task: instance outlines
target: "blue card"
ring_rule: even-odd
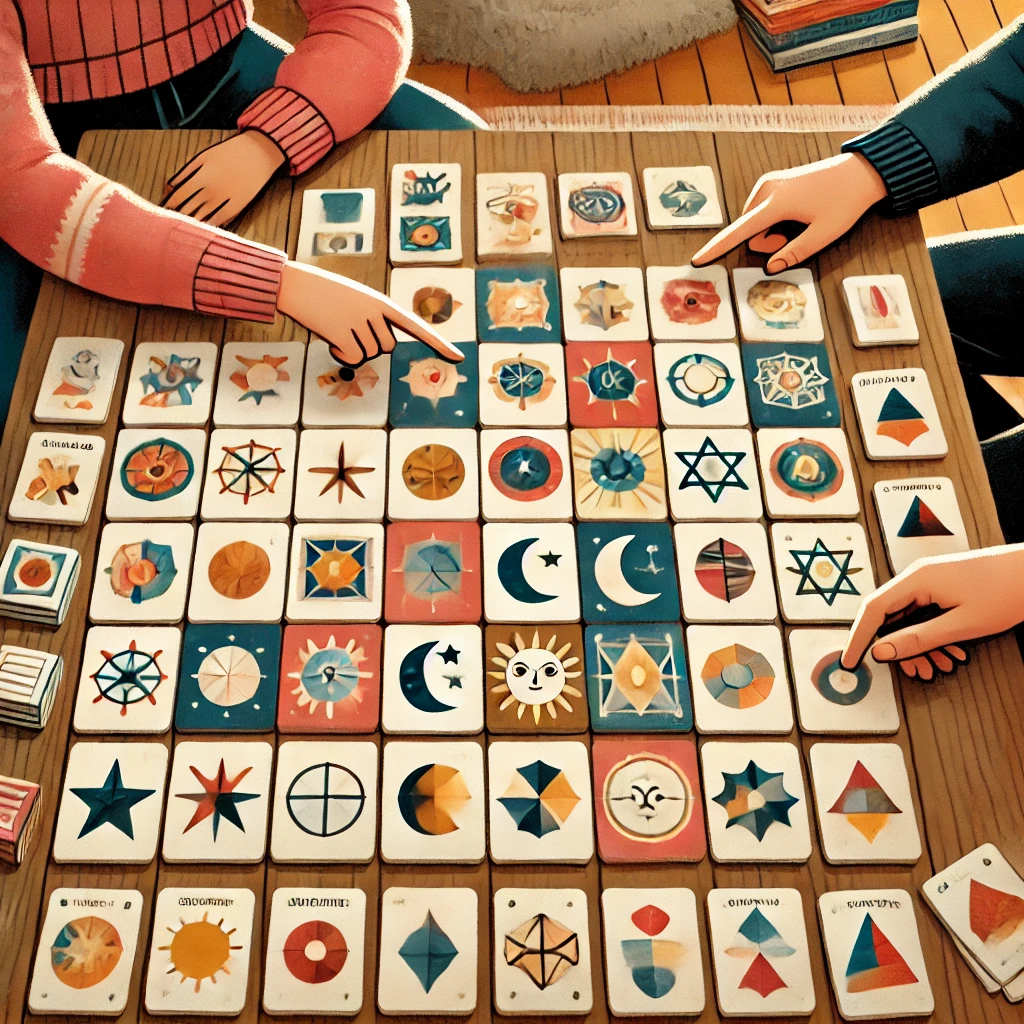
[[[824,344],[800,342],[783,343],[745,343],[741,345],[744,373],[752,421],[755,427],[837,427],[841,425],[840,407],[827,349]]]
[[[476,344],[464,343],[459,346],[466,359],[460,364],[448,362],[427,345],[419,341],[398,342],[392,353],[389,419],[392,427],[475,427],[478,416],[478,361]]]
[[[546,264],[523,265],[478,269],[476,273],[478,335],[481,342],[560,342],[562,337],[560,301],[556,274],[553,266]]]

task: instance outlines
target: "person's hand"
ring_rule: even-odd
[[[695,254],[691,262],[697,267],[715,261],[748,239],[750,248],[761,253],[775,253],[768,261],[766,269],[769,274],[783,271],[809,258],[849,230],[870,207],[887,196],[885,185],[870,163],[859,154],[853,152],[789,170],[768,173],[759,179],[744,206],[742,215],[720,232]],[[788,242],[786,235],[769,229],[784,222],[795,222],[806,227]]]
[[[167,183],[168,192],[161,205],[218,227],[234,220],[255,198],[266,185],[285,159],[283,152],[269,137],[255,130],[241,132],[200,152],[173,175]]]
[[[1024,621],[1024,545],[1012,545],[953,555],[921,559],[865,598],[854,622],[840,664],[851,669],[857,666],[870,646],[876,662],[897,662],[908,675],[930,681],[936,671],[951,672],[955,662],[966,662],[967,655],[961,646],[964,642],[1001,633]],[[871,645],[877,633],[889,617],[929,606],[936,605],[944,611],[930,620],[895,630]]]
[[[284,266],[277,305],[279,310],[305,326],[329,343],[332,356],[340,363],[355,366],[384,352],[391,352],[396,345],[395,328],[428,345],[449,361],[461,362],[464,356],[420,317],[403,310],[388,297],[367,286],[317,268],[289,261]]]

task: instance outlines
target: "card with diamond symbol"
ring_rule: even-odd
[[[841,413],[833,374],[826,345],[821,344],[792,342],[747,344],[741,346],[743,369],[750,405],[752,422],[755,427],[837,427],[841,425]]]
[[[757,520],[763,513],[753,440],[749,431],[744,429],[666,429],[662,437],[668,473],[667,484],[671,515],[674,520]]]

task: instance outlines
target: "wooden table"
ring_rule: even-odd
[[[7,727],[0,730],[0,773],[41,782],[42,818],[26,861],[16,870],[0,867],[0,992],[10,992],[0,1018],[9,1023],[23,1018],[31,966],[48,894],[58,886],[135,887],[146,897],[126,1021],[146,1018],[140,999],[155,893],[165,886],[198,883],[250,887],[266,910],[254,930],[245,1023],[262,1017],[262,945],[272,890],[283,885],[360,886],[373,909],[382,890],[392,884],[473,886],[481,902],[479,999],[472,1021],[491,1021],[489,893],[504,885],[573,886],[588,892],[595,1007],[587,1020],[607,1022],[598,903],[601,887],[637,883],[638,869],[592,862],[586,866],[389,866],[377,860],[365,867],[171,866],[158,859],[145,867],[58,866],[48,857],[68,747],[76,741],[70,727],[104,500],[98,495],[88,524],[78,529],[3,523],[3,547],[14,537],[74,546],[82,555],[82,577],[64,625],[57,631],[4,619],[3,641],[63,653],[66,672],[49,725],[40,733]],[[712,886],[792,886],[802,891],[817,999],[813,1022],[840,1019],[826,974],[815,905],[818,893],[845,888],[902,887],[916,894],[923,880],[983,842],[994,842],[1024,871],[1024,667],[1015,641],[1005,637],[985,643],[955,676],[928,687],[903,678],[897,688],[902,720],[895,740],[905,751],[919,820],[926,834],[925,852],[915,867],[831,867],[824,862],[816,836],[810,862],[797,866],[721,866],[708,859],[694,866],[640,868],[650,885],[686,885],[702,900]],[[848,390],[838,387],[878,579],[890,575],[870,490],[878,478],[943,474],[953,478],[972,546],[1001,542],[995,510],[917,216],[889,220],[870,216],[844,240],[811,262],[823,302],[826,337],[837,382],[859,371],[922,365],[930,376],[951,450],[945,459],[926,463],[871,463],[865,457]],[[645,166],[717,166],[726,213],[733,218],[760,174],[838,153],[843,136],[787,134],[583,135],[397,132],[361,135],[300,180],[277,180],[237,227],[243,236],[295,252],[303,189],[372,186],[383,203],[392,163],[411,161],[457,161],[463,168],[463,246],[468,267],[475,252],[473,183],[476,171],[543,171],[552,184],[558,172],[629,170],[638,182]],[[284,317],[266,326],[112,302],[45,276],[17,382],[0,460],[3,508],[8,506],[32,424],[31,411],[52,342],[60,335],[116,336],[126,342],[125,368],[134,343],[149,340],[306,340],[308,331]],[[103,131],[86,134],[78,156],[98,171],[157,201],[168,175],[224,133]],[[844,275],[893,272],[905,275],[921,332],[921,346],[856,350],[840,284]],[[933,1021],[968,1023],[1024,1020],[1024,1009],[986,994],[918,895],[917,916],[936,1005]],[[713,233],[700,230],[650,233],[641,225],[638,238],[570,241],[555,241],[558,265],[679,265]],[[384,216],[378,216],[373,254],[339,263],[345,273],[383,291],[388,271]],[[364,1005],[358,1021],[385,1020],[375,1011],[377,914],[368,917]],[[105,426],[67,429],[101,434],[107,439],[106,480],[122,396],[122,382]],[[718,1020],[705,923],[701,914],[707,1006],[701,1020]],[[814,739],[794,731],[790,737],[806,752]],[[744,252],[727,258],[729,267],[754,261]]]

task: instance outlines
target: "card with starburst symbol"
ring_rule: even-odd
[[[229,342],[223,346],[213,413],[214,426],[277,427],[295,426],[298,422],[306,346],[305,342]]]
[[[825,344],[786,342],[750,344],[741,346],[743,372],[750,404],[752,422],[755,427],[837,427],[841,425],[841,414],[833,371]]]
[[[663,520],[667,518],[664,463],[660,436],[656,429],[640,427],[578,428],[571,432],[571,442],[576,515],[580,520]]]
[[[211,432],[204,482],[201,515],[203,520],[285,520],[290,516],[295,485],[295,467],[297,443],[296,431],[292,429],[254,429],[226,428]]]
[[[575,342],[566,346],[566,368],[569,385],[569,407],[571,424],[576,427],[657,426],[659,421],[655,394],[652,346],[647,341],[610,344],[603,342]]]
[[[308,345],[303,385],[302,422],[303,427],[341,427],[354,426],[383,427],[387,424],[391,353],[385,353],[356,367],[343,366],[333,358],[328,342],[313,338]]]
[[[454,428],[475,425],[478,417],[478,346],[472,342],[459,344],[464,360],[457,364],[445,360],[426,344],[415,340],[398,344],[392,353],[389,421],[392,427],[410,427],[419,428],[442,427]]]
[[[746,429],[671,429],[664,430],[663,439],[667,470],[667,485],[671,516],[676,521],[703,520],[757,520],[763,512],[752,434]]]
[[[387,433],[377,429],[321,429],[301,432],[295,476],[295,518],[299,521],[378,521],[384,518],[387,450]]]

